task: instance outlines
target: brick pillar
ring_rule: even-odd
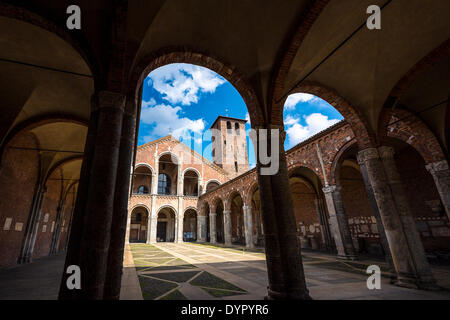
[[[197,242],[203,243],[206,242],[207,237],[207,233],[206,216],[198,215],[197,218]]]
[[[64,272],[61,283],[60,294],[61,299],[79,298],[84,299],[103,299],[108,260],[108,251],[110,245],[116,183],[119,160],[119,155],[121,140],[123,115],[125,104],[125,95],[101,90],[93,99],[93,112],[90,124],[93,130],[89,132],[85,149],[85,164],[81,171],[79,192],[77,202],[78,208],[75,213],[76,223],[74,218],[69,248],[66,258],[66,265],[78,265],[81,270],[81,290],[67,290],[66,283],[68,275]],[[128,173],[129,165],[124,169]],[[69,249],[73,244],[73,250]]]
[[[347,216],[344,209],[343,202],[339,186],[331,185],[333,186],[324,187],[323,191],[325,195],[326,203],[330,219],[331,230],[335,241],[338,258],[353,260],[357,259],[356,253],[353,244],[349,228]]]
[[[378,151],[383,164],[387,180],[392,192],[397,211],[399,215],[406,236],[413,261],[416,270],[416,274],[419,279],[418,288],[428,288],[435,287],[435,280],[432,273],[431,268],[427,260],[421,239],[412,213],[409,205],[409,201],[404,190],[403,186],[394,158],[394,148],[383,146],[378,148]]]
[[[272,141],[273,137],[269,132],[268,137],[267,151],[266,154],[278,155],[278,160],[279,167],[277,172],[270,176],[270,191],[272,196],[273,208],[264,214],[274,215],[274,221],[277,225],[276,234],[271,234],[278,239],[279,250],[281,266],[277,266],[274,270],[268,272],[281,272],[284,278],[280,284],[279,292],[269,291],[269,297],[275,299],[307,300],[311,299],[307,290],[302,261],[301,253],[301,249],[298,241],[296,221],[294,213],[293,204],[290,187],[286,157],[284,147],[285,131],[281,128],[276,128],[270,133],[278,133],[277,141]],[[276,242],[266,236],[265,247],[276,246]],[[262,199],[266,190],[260,189]],[[258,151],[264,146],[258,145]],[[259,145],[263,140],[260,138],[258,142]],[[260,169],[257,174],[261,174]],[[265,203],[264,210],[267,208]]]
[[[217,239],[216,222],[216,216],[217,216],[215,212],[211,212],[209,213],[210,229],[210,243],[214,244],[217,243]]]
[[[123,270],[123,258],[124,254],[125,238],[127,231],[128,209],[128,203],[131,184],[130,173],[130,169],[132,165],[133,152],[135,144],[136,118],[137,107],[133,98],[131,101],[127,101],[126,110],[123,115],[118,166],[117,167],[117,173],[114,197],[114,207],[111,228],[110,242],[108,256],[108,263],[105,284],[104,295],[104,299],[113,300],[119,300],[120,295],[122,268]]]
[[[394,192],[402,192],[393,178],[394,172],[393,162],[385,161],[384,165],[376,148],[369,148],[358,152],[358,162],[363,163],[366,167],[368,179],[372,188],[374,197],[376,201],[383,224],[397,276],[397,285],[416,288],[418,287],[423,288],[429,287],[432,282],[428,275],[422,278],[420,272],[422,268],[414,258],[412,250],[424,250],[419,248],[413,248],[409,242],[404,227],[400,214],[397,207],[401,201],[396,202]],[[385,171],[385,167],[388,167],[389,175]],[[387,158],[386,153],[383,158]]]
[[[446,212],[448,218],[450,221],[450,174],[449,165],[446,160],[436,162],[426,165],[426,168],[430,173],[433,177],[434,180],[442,202]]]
[[[243,207],[244,221],[245,239],[245,243],[246,247],[251,248],[255,247],[254,246],[253,237],[253,223],[251,206],[244,205]]]
[[[232,233],[231,214],[231,210],[225,210],[223,211],[224,225],[224,235],[225,245],[231,246],[232,244],[231,237],[232,239]]]

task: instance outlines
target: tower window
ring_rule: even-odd
[[[236,160],[235,163],[235,171],[238,172],[238,164]]]
[[[236,135],[240,135],[240,130],[239,123],[235,123],[235,127]]]
[[[231,133],[232,127],[232,125],[230,121],[227,121],[227,133]]]

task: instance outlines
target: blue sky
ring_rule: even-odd
[[[138,142],[138,146],[170,134],[185,143],[198,152],[202,151],[205,158],[212,160],[210,142],[209,128],[218,115],[222,115],[249,120],[245,103],[235,88],[224,78],[210,70],[202,67],[186,64],[170,64],[152,71],[147,77],[144,83],[141,115]],[[285,104],[284,118],[287,135],[285,146],[286,150],[309,137],[342,119],[341,115],[330,105],[323,100],[309,94],[295,94],[289,96]],[[250,167],[253,167],[255,157],[253,147],[248,138]],[[248,122],[245,129],[250,130],[250,126]]]

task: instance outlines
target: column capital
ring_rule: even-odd
[[[331,186],[323,187],[322,190],[325,194],[330,193],[332,193],[336,191],[337,190],[337,186],[335,185],[329,185]]]
[[[211,212],[210,211],[209,216],[213,216],[217,214],[215,212]]]
[[[393,159],[395,153],[394,148],[387,146],[380,146],[378,149],[378,151],[380,158],[385,159]]]
[[[377,149],[375,148],[368,148],[358,152],[357,156],[358,164],[363,164],[367,161],[373,159],[377,159],[379,158],[379,154]]]
[[[446,160],[442,160],[436,162],[430,163],[425,166],[426,168],[432,175],[436,173],[436,172],[449,170],[449,165],[447,161]]]
[[[231,210],[223,210],[223,214],[231,214]]]

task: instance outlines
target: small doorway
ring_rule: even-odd
[[[158,221],[157,226],[157,241],[160,242],[166,242],[167,230],[167,222],[165,221]]]

